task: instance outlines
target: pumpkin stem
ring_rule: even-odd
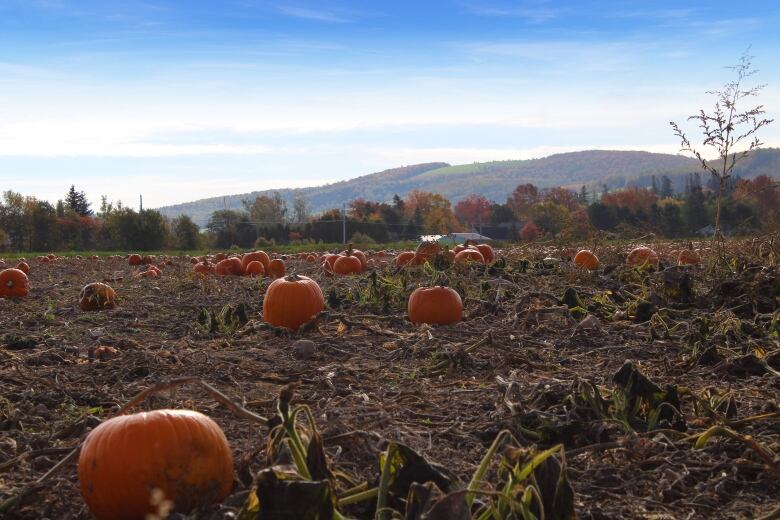
[[[288,276],[284,277],[286,281],[295,282],[301,280],[301,278],[295,271],[291,271]]]

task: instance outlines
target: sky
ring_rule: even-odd
[[[729,69],[748,48],[756,70],[755,83],[768,84],[757,100],[772,118],[780,114],[780,3],[775,0],[711,1],[623,0],[373,0],[369,1],[255,0],[0,0],[0,191],[9,189],[55,202],[73,183],[97,205],[101,194],[135,208],[142,193],[145,208],[262,189],[319,185],[408,164],[432,161],[453,163],[542,157],[557,152],[591,149],[641,150],[677,153],[680,147],[668,125],[715,103],[707,93],[733,78]],[[780,146],[780,123],[761,134],[767,146]]]

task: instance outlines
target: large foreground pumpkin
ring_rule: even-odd
[[[100,520],[141,520],[157,510],[151,503],[153,489],[161,490],[165,500],[173,501],[173,510],[186,513],[197,507],[223,500],[231,491],[233,479],[233,466],[230,448],[223,432],[215,422],[203,414],[188,410],[158,410],[112,418],[101,424],[88,435],[81,449],[78,466],[78,473],[82,495],[92,513]]]
[[[263,304],[263,317],[266,322],[274,326],[296,330],[316,317],[324,308],[324,297],[318,284],[308,277],[292,274],[286,277],[276,279],[267,288]]]
[[[10,298],[17,297],[24,297],[28,295],[30,289],[29,280],[27,276],[23,271],[13,268],[0,271],[0,297]]]
[[[459,322],[462,318],[463,306],[460,295],[454,290],[448,287],[436,286],[434,287],[422,287],[417,289],[410,295],[408,303],[408,312],[410,321],[416,324],[422,323],[431,324],[450,324]]]

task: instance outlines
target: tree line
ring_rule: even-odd
[[[479,232],[489,237],[509,241],[533,241],[545,236],[582,240],[597,230],[619,233],[650,232],[667,237],[683,237],[708,232],[717,210],[717,194],[721,188],[716,178],[705,183],[698,173],[689,175],[682,190],[676,192],[669,177],[653,178],[650,188],[633,187],[610,191],[604,187],[598,194],[582,186],[578,191],[560,187],[543,190],[532,184],[519,184],[503,204],[475,194],[453,204],[440,194],[416,190],[403,197],[396,195],[389,203],[355,198],[344,209],[336,208],[312,216],[305,198],[297,197],[289,207],[279,194],[261,196],[245,201],[243,211],[221,210],[213,212],[205,228],[201,230],[187,215],[169,219],[156,210],[135,210],[102,197],[100,207],[94,211],[85,194],[73,186],[56,205],[11,191],[4,192],[0,204],[0,251],[111,250],[192,250],[206,248],[254,247],[272,244],[308,242],[337,243],[346,238],[355,243],[381,243],[417,239],[420,235],[467,231]],[[721,225],[727,232],[744,233],[780,229],[780,187],[775,179],[762,175],[753,179],[732,179],[723,187],[724,199],[721,209]]]

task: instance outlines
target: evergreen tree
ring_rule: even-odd
[[[688,225],[690,231],[694,232],[706,226],[708,222],[708,218],[705,203],[705,197],[701,187],[697,186],[692,188],[690,193],[686,199],[685,212]]]
[[[73,184],[65,197],[65,204],[68,209],[81,216],[91,216],[93,213],[90,207],[91,205],[88,201],[86,195],[83,191],[76,191],[75,187]]]
[[[579,201],[583,204],[588,204],[589,202],[589,194],[587,189],[585,185],[582,185],[578,196]]]
[[[653,175],[652,178],[652,182],[651,186],[652,192],[656,195],[660,194],[659,193],[659,189],[655,175]]]
[[[64,204],[62,200],[58,200],[56,204],[56,216],[59,218],[63,218],[65,215],[65,211]]]
[[[660,194],[660,198],[670,198],[674,196],[674,191],[671,180],[668,176],[664,175],[662,178]]]

